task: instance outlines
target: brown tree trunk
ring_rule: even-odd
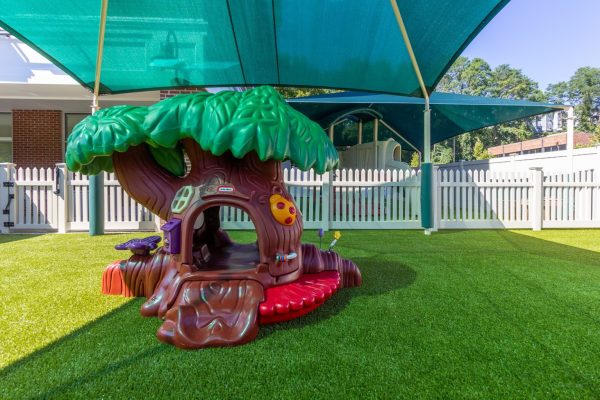
[[[241,208],[249,214],[257,231],[260,256],[260,264],[266,267],[273,280],[282,283],[291,279],[296,279],[301,273],[302,258],[300,242],[302,231],[302,222],[300,214],[292,225],[285,226],[277,222],[271,213],[269,199],[272,194],[279,194],[293,202],[284,185],[280,161],[273,160],[261,161],[253,151],[240,160],[228,152],[218,157],[202,150],[194,140],[185,138],[182,142],[191,165],[190,171],[183,177],[176,177],[158,165],[151,155],[146,144],[130,148],[126,153],[114,153],[113,162],[116,175],[127,193],[151,211],[166,221],[172,217],[170,204],[177,191],[184,185],[200,186],[215,180],[233,185],[244,198],[236,204],[229,202],[227,196],[222,196],[214,205],[216,210],[202,210],[218,216],[218,206],[226,204]],[[183,243],[182,256],[186,264],[192,261],[189,252],[192,248],[188,239],[193,236],[192,243],[201,244],[198,240],[203,236],[212,235],[218,238],[219,222],[203,235],[190,235],[190,230],[198,215],[185,217],[182,226]],[[297,258],[284,262],[277,262],[274,257],[278,254],[284,255],[297,252]]]
[[[127,152],[123,153],[116,152],[112,155],[115,174],[122,186],[131,197],[164,220],[168,220],[171,216],[170,205],[177,191],[184,185],[200,185],[206,177],[208,171],[226,171],[227,169],[222,160],[207,152],[202,151],[196,142],[191,139],[185,139],[183,144],[191,164],[191,169],[185,177],[177,177],[163,168],[157,163],[149,152],[148,145],[144,144],[130,148]]]

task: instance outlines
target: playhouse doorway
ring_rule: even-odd
[[[193,246],[192,252],[194,265],[200,270],[211,271],[231,271],[255,269],[260,261],[260,254],[257,237],[257,231],[245,209],[229,206],[214,206],[206,209],[198,215],[195,224]],[[220,228],[223,212],[233,213],[251,225],[252,231],[226,232]]]

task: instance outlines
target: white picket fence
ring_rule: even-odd
[[[104,177],[104,200],[105,228],[112,231],[127,230],[153,230],[157,227],[154,214],[139,204],[123,190],[113,173],[106,173]],[[67,172],[67,186],[69,204],[67,222],[69,226],[66,230],[80,231],[89,229],[88,196],[89,181],[87,176],[77,173]]]
[[[545,176],[541,168],[518,172],[460,171],[434,168],[432,187],[434,206],[434,229],[531,228],[600,228],[600,174],[593,170]],[[284,180],[302,215],[305,229],[417,229],[421,228],[420,211],[421,176],[419,171],[338,170],[320,175],[311,170],[306,172],[293,168],[284,170]],[[63,163],[54,168],[39,169],[17,168],[12,164],[0,164],[0,210],[0,232],[47,231],[84,231],[88,229],[88,179],[80,174],[68,172]],[[110,231],[141,230],[157,230],[159,221],[150,212],[129,197],[112,174],[105,174],[105,228]],[[253,226],[246,213],[239,209],[223,207],[221,216],[225,229],[252,229]]]
[[[541,169],[533,168],[523,172],[503,172],[452,170],[441,169],[436,172],[435,187],[437,198],[435,202],[437,227],[441,229],[514,228],[600,228],[600,174],[593,170],[582,171],[571,173],[544,175]]]
[[[88,197],[89,177],[76,173],[68,172],[63,163],[54,168],[16,168],[11,164],[0,164],[0,179],[4,185],[0,188],[0,207],[9,213],[2,215],[2,232],[17,231],[56,231],[61,232],[89,230]],[[106,173],[105,178],[104,198],[105,210],[105,228],[110,231],[137,230],[155,230],[156,224],[153,214],[133,200],[121,187],[113,174]]]
[[[531,179],[531,171],[514,173],[493,173],[481,171],[468,171],[438,170],[436,174],[437,191],[436,212],[439,222],[438,228],[443,229],[503,228],[531,228],[530,213],[530,202],[534,188]]]
[[[555,174],[544,177],[544,219],[543,226],[549,228],[563,228],[572,226],[593,228],[600,226],[600,172],[593,170],[589,170],[566,174]]]
[[[375,229],[379,228],[394,229],[418,229],[420,225],[420,173],[415,171],[383,170],[338,170],[320,175],[311,170],[307,171],[292,168],[284,170],[284,179],[289,191],[302,215],[305,229]],[[252,225],[247,215],[240,210],[224,206],[221,216],[224,228],[251,229]]]

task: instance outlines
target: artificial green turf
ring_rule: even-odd
[[[108,262],[122,255],[111,246],[133,235],[110,235],[92,238],[85,235],[0,236],[0,392],[0,399],[38,398],[294,398],[299,399],[338,398],[600,398],[600,231],[445,231],[427,237],[418,231],[345,231],[336,250],[357,262],[363,273],[364,287],[342,290],[318,310],[299,320],[262,328],[257,341],[235,348],[184,351],[159,343],[154,336],[160,320],[140,317],[138,310],[143,300],[101,296],[99,290],[101,271]],[[315,232],[305,232],[305,240],[316,240]],[[248,234],[235,233],[237,239]]]

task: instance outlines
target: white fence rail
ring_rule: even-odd
[[[338,170],[319,175],[312,170],[306,171],[293,168],[284,170],[284,179],[288,189],[303,217],[303,221],[305,229],[374,229],[378,228],[397,229],[418,229],[420,225],[420,174],[414,171],[354,170]],[[223,207],[220,215],[225,228],[249,229],[253,226],[247,215],[237,208]]]
[[[573,173],[545,175],[540,168],[517,172],[500,172],[438,169],[434,168],[433,190],[434,208],[434,229],[531,228],[600,228],[600,172],[591,170]],[[421,176],[418,171],[380,170],[339,170],[319,175],[312,171],[303,171],[293,168],[284,170],[284,180],[302,215],[305,229],[417,229],[421,228],[420,213]],[[37,231],[84,231],[88,229],[88,178],[80,174],[68,172],[63,164],[44,169],[18,168],[12,164],[0,164],[0,232]],[[107,230],[157,230],[156,217],[129,197],[112,174],[105,174],[105,226]],[[222,225],[228,229],[252,229],[252,223],[242,210],[223,206],[221,213]]]
[[[517,173],[494,173],[479,171],[469,171],[437,170],[437,213],[439,220],[439,228],[444,229],[503,228],[531,228],[530,213],[530,202],[534,190],[529,171]]]
[[[551,228],[563,228],[572,226],[585,227],[600,227],[600,180],[598,171],[589,170],[566,174],[557,174],[544,177],[544,227]]]
[[[42,230],[53,229],[56,227],[57,215],[57,198],[54,192],[53,181],[54,183],[54,172],[53,168],[41,169],[20,168],[10,172],[14,179],[14,197],[12,200],[13,209],[11,213],[14,217],[14,229],[27,229]]]
[[[106,173],[104,177],[104,202],[105,228],[110,231],[127,230],[154,230],[156,226],[154,215],[128,195],[121,187],[113,173]],[[87,176],[77,173],[66,172],[68,178],[66,182],[68,197],[68,217],[67,222],[69,226],[66,230],[77,231],[89,230],[88,197],[89,182]]]
[[[2,211],[0,228],[2,233],[13,231],[56,231],[61,232],[89,230],[88,197],[89,180],[87,176],[67,171],[64,164],[59,164],[54,168],[17,168],[12,164],[0,164],[0,180],[3,184],[0,188],[0,207]],[[105,178],[104,198],[105,216],[105,228],[109,231],[140,230],[152,230],[156,228],[155,217],[146,209],[133,200],[121,187],[113,174],[106,173]]]

